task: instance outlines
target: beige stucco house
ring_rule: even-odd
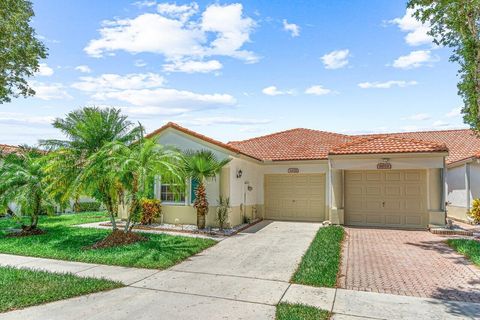
[[[211,150],[220,158],[232,159],[218,177],[207,184],[207,193],[211,208],[207,218],[207,225],[215,225],[214,213],[219,195],[230,197],[232,207],[229,223],[234,226],[243,222],[243,217],[303,221],[330,221],[336,224],[383,227],[420,229],[444,225],[448,198],[454,200],[460,189],[452,189],[458,174],[454,173],[457,167],[470,168],[477,165],[476,157],[458,161],[455,157],[459,154],[458,136],[473,138],[480,151],[480,144],[469,130],[420,132],[355,136],[305,129],[293,129],[242,141],[222,143],[173,123],[169,123],[148,135],[163,145],[173,146],[181,150]],[[160,176],[155,187],[155,196],[162,200],[164,223],[195,223],[196,217],[193,206],[194,186],[189,185],[184,197],[175,199],[167,182],[162,182]],[[465,216],[466,207],[460,210]]]

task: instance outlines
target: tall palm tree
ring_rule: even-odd
[[[79,177],[90,159],[107,144],[116,141],[121,143],[130,144],[141,137],[143,128],[135,125],[127,119],[127,116],[121,114],[119,109],[111,108],[101,109],[97,107],[86,107],[69,113],[65,119],[56,119],[52,125],[59,130],[68,138],[64,140],[52,139],[39,142],[52,151],[48,168],[50,186],[48,191],[56,198],[65,202],[71,199],[75,199],[84,194],[91,196],[104,204],[109,212],[113,227],[116,230],[115,217],[117,212],[115,188],[109,181],[103,180],[100,176],[89,182],[84,181],[84,184],[79,184]]]
[[[44,164],[44,153],[35,149],[26,147],[21,147],[17,152],[2,156],[0,168],[0,205],[6,205],[12,202],[19,204],[22,212],[30,216],[30,224],[26,225],[22,224],[22,229],[26,231],[33,231],[37,229],[38,221],[41,211],[47,207],[53,208],[54,204],[53,200],[46,191]]]
[[[211,151],[205,150],[198,151],[186,151],[183,162],[186,176],[197,181],[198,185],[195,191],[195,200],[193,205],[197,212],[197,226],[200,230],[205,228],[206,216],[209,209],[209,205],[206,194],[205,183],[210,180],[214,179],[225,165],[229,163],[230,159],[219,160]]]
[[[127,219],[124,230],[125,233],[130,232],[134,225],[133,221],[138,223],[141,211],[140,200],[148,195],[151,186],[147,183],[153,179],[156,175],[160,175],[167,180],[178,184],[184,181],[183,171],[181,167],[181,155],[176,151],[164,148],[151,139],[142,139],[130,145],[117,141],[107,144],[88,160],[84,171],[80,176],[80,180],[90,181],[100,178],[113,186],[117,195],[116,198],[119,202],[126,198],[129,210]]]

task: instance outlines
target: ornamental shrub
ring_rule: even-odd
[[[469,214],[474,221],[474,223],[480,223],[480,199],[474,199],[471,210],[470,210]]]
[[[74,211],[77,212],[92,212],[99,211],[101,204],[98,202],[93,201],[90,201],[86,202],[78,202],[74,204]]]
[[[142,209],[141,218],[141,224],[146,225],[151,224],[160,217],[161,211],[161,204],[160,200],[156,199],[142,199],[141,204]]]
[[[221,230],[223,230],[226,225],[226,222],[228,219],[230,207],[230,201],[229,197],[226,197],[220,196],[218,202],[218,206],[216,210],[216,219],[218,222],[220,231]]]

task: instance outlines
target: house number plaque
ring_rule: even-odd
[[[381,162],[377,164],[377,169],[386,170],[392,169],[392,164],[388,162]]]
[[[288,168],[288,173],[299,173],[299,168]]]

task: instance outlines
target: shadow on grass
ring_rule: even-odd
[[[121,246],[97,249],[85,249],[106,237],[112,231],[89,228],[63,227],[56,226],[45,228],[46,232],[44,235],[19,238],[3,238],[0,242],[0,252],[14,254],[84,262],[123,266],[162,269],[169,267],[207,248],[216,242],[212,240],[182,237],[160,234],[142,234],[149,240]]]

